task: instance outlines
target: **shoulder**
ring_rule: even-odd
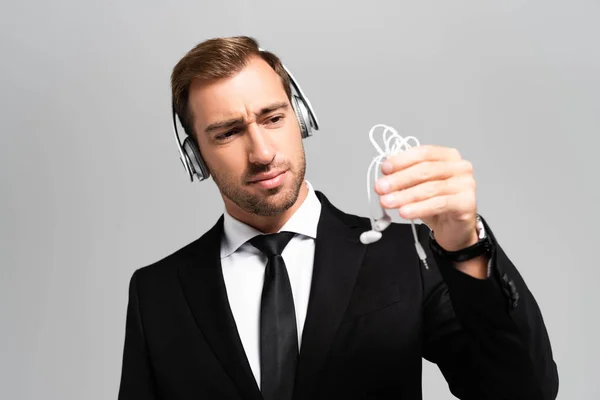
[[[156,284],[163,284],[170,280],[176,279],[180,270],[188,265],[201,263],[206,260],[208,251],[218,252],[219,250],[223,218],[222,214],[214,226],[201,236],[192,242],[182,247],[162,258],[148,265],[143,266],[134,271],[132,277],[132,281],[137,281],[137,285]]]

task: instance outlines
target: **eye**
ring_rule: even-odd
[[[271,124],[276,124],[280,123],[283,119],[284,118],[283,115],[276,115],[278,116],[274,116],[270,118],[269,118],[268,122]]]
[[[216,136],[215,139],[220,140],[225,140],[231,137],[239,132],[239,130],[235,129],[233,130],[231,130]]]

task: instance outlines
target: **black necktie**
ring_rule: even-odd
[[[268,258],[265,272],[261,303],[260,323],[261,391],[265,400],[285,400],[292,399],[295,375],[298,358],[298,341],[295,311],[291,287],[285,263],[281,255],[282,251],[295,234],[291,232],[281,232],[276,234],[260,235],[250,240],[251,244],[265,254]]]

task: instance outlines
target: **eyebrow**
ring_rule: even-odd
[[[225,128],[230,128],[234,126],[242,124],[245,120],[241,117],[217,122],[211,124],[206,127],[205,132],[208,133]],[[254,114],[258,117],[263,116],[267,114],[280,109],[284,109],[288,108],[288,102],[278,102],[262,108],[259,112]]]

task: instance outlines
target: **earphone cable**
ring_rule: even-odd
[[[371,191],[372,189],[370,179],[372,168],[374,171],[374,182],[379,178],[378,172],[382,163],[389,157],[405,151],[409,149],[420,145],[418,139],[413,136],[402,137],[394,128],[383,124],[377,124],[370,129],[369,134],[369,139],[379,154],[371,161],[367,173],[367,194],[369,206],[369,216],[371,223],[371,227],[375,226],[375,219],[372,214],[371,209]],[[425,251],[418,238],[414,221],[410,220],[415,243],[415,248],[420,259],[427,270],[429,268],[426,259],[427,257]],[[384,149],[382,149],[376,141],[373,136],[375,132],[378,128],[383,128],[383,137]],[[385,213],[385,210],[381,210]]]

